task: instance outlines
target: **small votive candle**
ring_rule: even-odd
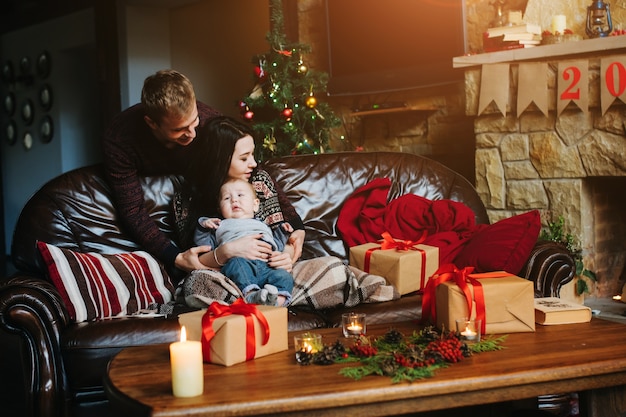
[[[563,35],[566,28],[566,16],[564,15],[557,15],[552,18],[551,30],[552,29],[552,34],[556,35],[557,33]]]
[[[322,339],[321,335],[313,333],[307,332],[302,334],[294,336],[294,345],[296,360],[299,363],[303,362],[302,356],[316,353],[323,349]]]
[[[342,328],[344,337],[358,337],[362,334],[366,333],[366,313],[357,313],[351,312],[349,313],[342,313]]]
[[[456,319],[456,327],[461,341],[470,342],[479,342],[481,337],[481,328],[482,320],[471,319],[465,318],[460,319]]]
[[[203,360],[201,342],[197,341],[186,341],[186,329],[182,325],[180,342],[175,342],[169,345],[170,355],[173,395],[177,397],[194,397],[202,394],[204,378],[203,371]]]

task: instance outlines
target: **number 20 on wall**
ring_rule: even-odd
[[[601,83],[603,88],[613,97],[621,97],[626,91],[626,66],[621,61],[613,61],[608,64],[602,75]],[[566,101],[575,100],[579,100],[581,95],[581,78],[582,72],[579,66],[568,66],[562,69],[561,79],[567,83],[559,98]]]

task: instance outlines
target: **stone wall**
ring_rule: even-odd
[[[555,63],[549,63],[550,72],[548,84],[550,100],[548,117],[532,106],[517,118],[516,95],[517,65],[511,64],[511,91],[505,117],[493,103],[477,116],[481,67],[468,70],[466,74],[467,112],[475,116],[476,152],[476,187],[487,208],[491,222],[533,209],[541,210],[543,222],[563,216],[568,232],[579,238],[586,267],[595,272],[599,278],[593,294],[600,296],[608,296],[621,292],[626,256],[626,221],[624,199],[613,196],[622,196],[626,180],[626,157],[624,151],[626,143],[626,106],[618,100],[602,116],[599,106],[599,59],[590,59],[589,64],[590,110],[587,114],[571,104],[556,118]],[[607,184],[604,178],[613,178]]]

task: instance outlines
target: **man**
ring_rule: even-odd
[[[162,232],[151,218],[144,204],[144,198],[140,177],[156,175],[183,174],[196,148],[196,129],[210,119],[221,114],[214,109],[196,100],[193,85],[187,77],[175,70],[162,70],[146,78],[142,89],[141,102],[127,109],[116,116],[106,131],[103,138],[105,171],[114,195],[117,210],[124,224],[142,248],[164,263],[168,268],[175,267],[186,272],[204,268],[198,259],[198,255],[209,250],[205,245],[182,251]]]

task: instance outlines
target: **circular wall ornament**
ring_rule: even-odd
[[[9,92],[6,96],[4,102],[4,108],[6,112],[9,116],[13,116],[15,109],[16,105],[15,104],[15,96],[13,92]]]
[[[49,54],[46,50],[38,56],[36,64],[37,72],[38,76],[44,79],[48,77],[51,71],[51,59]]]
[[[40,136],[43,143],[48,143],[52,140],[54,132],[54,128],[52,119],[50,116],[46,115],[43,119],[40,126]]]
[[[24,122],[27,126],[31,125],[34,119],[34,107],[32,101],[28,98],[24,103],[21,110],[21,115]]]
[[[31,69],[31,61],[29,57],[25,56],[21,58],[20,63],[20,71],[22,75],[28,75]]]
[[[28,131],[24,133],[22,141],[23,141],[23,146],[24,146],[26,150],[30,150],[33,144],[33,138],[30,132],[29,133]]]
[[[49,84],[44,84],[41,88],[39,92],[39,102],[42,108],[46,111],[50,110],[52,106],[52,90]]]
[[[7,61],[3,66],[2,71],[2,81],[8,84],[13,82],[14,80],[15,73],[14,72],[13,64],[11,61]]]
[[[15,121],[11,119],[7,124],[5,132],[8,143],[8,144],[12,146],[16,143],[17,135],[17,126]]]

